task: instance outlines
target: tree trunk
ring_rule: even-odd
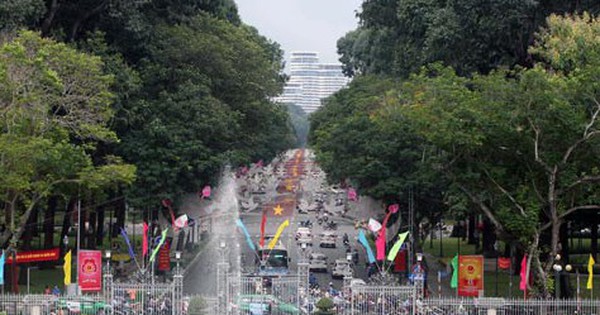
[[[102,205],[96,208],[97,215],[97,219],[96,240],[96,245],[98,246],[102,246],[103,244],[103,237],[105,233],[104,224],[105,226],[105,207]]]
[[[65,245],[63,241],[64,237],[68,235],[70,227],[71,227],[71,220],[73,211],[76,209],[76,202],[75,198],[70,198],[70,199],[67,206],[65,210],[65,213],[63,219],[61,235],[59,242],[61,251],[63,254],[66,253],[66,249]],[[74,244],[70,244],[71,247]]]
[[[468,244],[476,244],[475,232],[476,224],[476,218],[474,214],[470,214],[468,218],[468,235],[467,233],[468,239]]]
[[[24,227],[23,226],[24,231],[23,234],[21,238],[22,242],[20,246],[22,250],[31,250],[31,242],[33,237],[34,227],[36,223],[37,225],[37,215],[38,209],[34,208],[31,213]]]
[[[116,218],[116,223],[115,227],[112,232],[113,233],[113,237],[118,237],[119,233],[120,233],[120,229],[125,227],[125,218],[126,206],[126,202],[124,198],[122,198],[116,202],[115,212]]]
[[[483,219],[482,243],[483,255],[487,258],[495,258],[498,254],[494,247],[496,240],[496,235],[493,226],[490,221],[486,218]]]
[[[47,207],[45,212],[44,221],[44,248],[48,249],[54,247],[54,226],[55,222],[54,222],[58,198],[57,196],[52,196],[48,198]]]
[[[96,239],[97,221],[97,213],[90,210],[89,213],[89,229],[86,233],[87,239],[87,249],[96,249]]]

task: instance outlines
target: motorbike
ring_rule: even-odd
[[[337,223],[333,222],[335,221],[331,221],[326,224],[325,229],[334,230],[338,229],[337,228]]]
[[[313,223],[308,219],[304,221],[300,221],[300,226],[305,227],[311,228],[313,227]]]

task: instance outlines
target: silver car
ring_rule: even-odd
[[[328,267],[327,262],[327,258],[324,254],[320,253],[311,253],[309,257],[309,269],[310,271],[319,272],[327,272]]]
[[[336,248],[336,239],[337,237],[335,233],[330,231],[325,231],[320,234],[320,242],[319,246],[322,247]]]
[[[352,264],[348,261],[344,259],[337,259],[332,269],[331,274],[332,278],[341,278],[347,275],[351,277],[353,273],[352,270]]]

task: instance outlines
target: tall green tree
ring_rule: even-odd
[[[4,174],[0,180],[0,197],[6,208],[8,229],[0,237],[0,244],[4,244],[11,237],[13,247],[19,239],[32,211],[43,198],[58,192],[74,192],[78,189],[93,189],[119,183],[131,183],[134,178],[135,167],[121,162],[117,156],[105,156],[101,162],[92,161],[92,155],[98,143],[118,140],[115,134],[106,127],[113,113],[110,106],[112,95],[108,90],[112,77],[103,73],[102,64],[99,58],[81,53],[63,44],[41,38],[34,32],[21,32],[13,40],[2,42],[0,49],[0,121],[1,125],[0,142],[0,171]]]
[[[257,33],[255,29],[245,26],[236,26],[228,22],[203,14],[175,27],[164,24],[157,27],[154,39],[148,44],[149,52],[139,68],[144,87],[128,107],[129,123],[123,130],[123,141],[120,148],[129,161],[138,165],[139,180],[132,188],[132,193],[139,204],[157,203],[159,197],[175,197],[186,192],[194,192],[207,183],[215,183],[224,163],[239,164],[257,160],[261,158],[268,159],[292,145],[293,136],[285,107],[272,103],[269,99],[281,91],[283,83],[281,75],[281,52],[276,44],[271,43]]]
[[[354,31],[349,33],[338,41],[338,49],[346,73],[379,74],[394,76],[407,77],[425,64],[438,61],[457,70],[462,76],[473,72],[486,73],[501,66],[511,66],[515,65],[532,66],[533,56],[526,50],[534,42],[534,34],[545,22],[545,18],[553,13],[581,12],[585,10],[599,13],[600,5],[597,1],[575,1],[561,0],[557,1],[505,0],[494,1],[462,0],[441,1],[437,0],[365,0],[360,15],[360,26]]]
[[[407,84],[403,109],[422,136],[447,154],[448,162],[441,168],[458,188],[485,214],[505,238],[516,237],[529,252],[536,279],[546,279],[551,270],[554,256],[561,251],[559,232],[567,217],[575,211],[600,210],[599,177],[600,140],[599,121],[600,107],[597,78],[600,61],[599,46],[590,39],[598,36],[599,20],[588,15],[569,17],[551,16],[548,21],[548,28],[542,31],[531,51],[543,60],[531,69],[510,72],[500,71],[468,79],[458,77],[451,68],[433,67]],[[548,296],[550,290],[542,283],[537,287],[542,295]],[[540,239],[545,232],[551,236],[547,244]]]

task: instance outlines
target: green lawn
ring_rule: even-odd
[[[584,299],[595,298],[600,297],[600,268],[596,268],[593,283],[594,290],[585,289],[588,277],[586,265],[589,257],[590,239],[572,239],[570,244],[571,248],[570,262],[575,267],[579,267],[579,286],[580,297]],[[498,270],[497,278],[494,263],[496,261],[488,261],[484,275],[484,281],[485,295],[492,297],[509,297],[519,298],[523,297],[523,292],[518,289],[520,278],[518,275],[512,277],[512,291],[510,288],[510,277],[508,271]],[[428,238],[423,244],[423,250],[434,257],[438,257],[444,264],[449,264],[451,260],[458,252],[460,247],[460,254],[465,255],[470,255],[475,254],[475,245],[467,245],[465,241],[460,240],[460,246],[458,238],[443,238],[441,242],[442,254],[440,258],[440,239],[434,239],[432,243]],[[577,276],[574,270],[569,275],[569,281],[573,296],[577,295]],[[433,284],[432,290],[437,294],[437,279]],[[441,281],[450,282],[449,277]]]

